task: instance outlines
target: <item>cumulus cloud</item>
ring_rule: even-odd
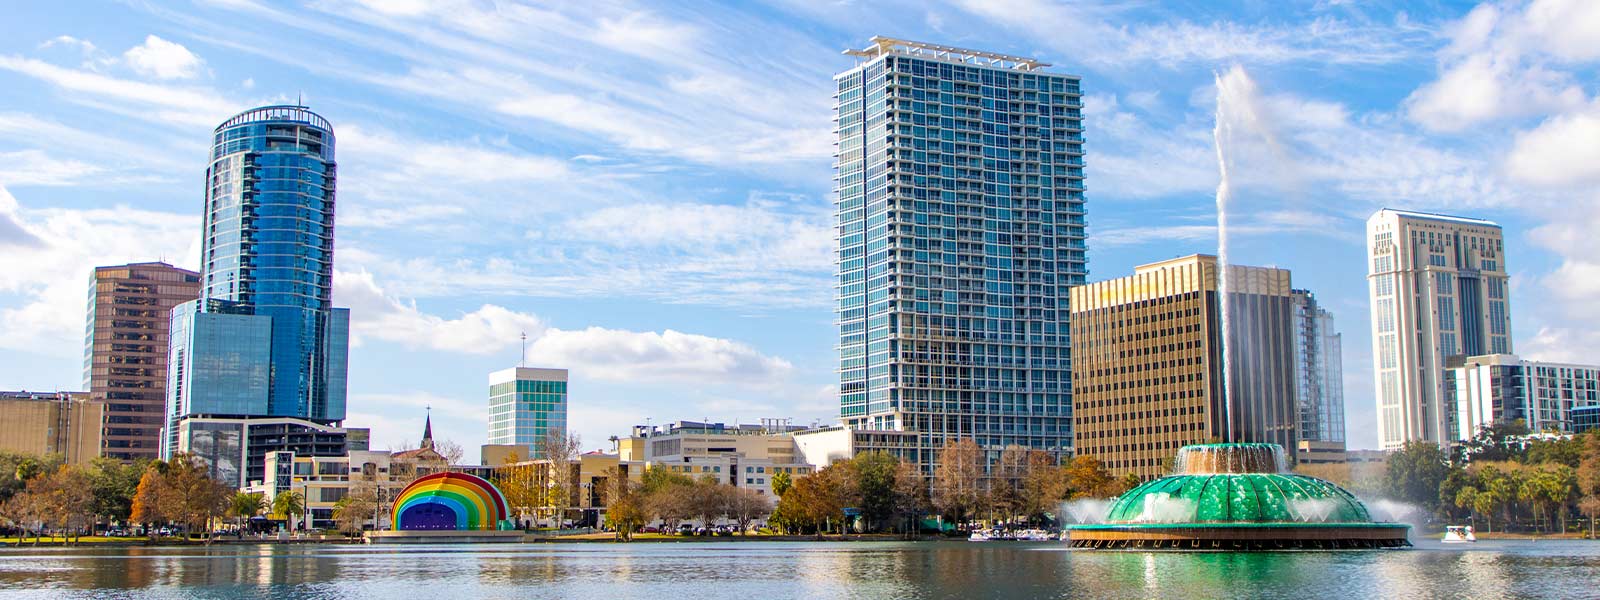
[[[1518,134],[1507,162],[1507,169],[1514,178],[1530,183],[1547,186],[1565,186],[1600,183],[1600,99],[1585,109],[1549,118],[1532,130]]]
[[[1439,52],[1439,78],[1416,89],[1404,102],[1408,116],[1426,128],[1437,131],[1459,131],[1483,122],[1556,112],[1582,105],[1587,97],[1567,67],[1600,58],[1600,9],[1600,3],[1583,0],[1539,0],[1517,8],[1484,3],[1445,30],[1451,42]]]
[[[141,210],[125,206],[103,209],[33,209],[21,206],[10,193],[0,186],[0,248],[4,248],[4,260],[0,260],[0,293],[19,300],[0,310],[0,346],[56,357],[81,356],[87,279],[93,267],[189,256],[198,242],[198,219],[192,216]]]
[[[203,63],[202,59],[182,45],[177,43],[168,41],[152,34],[148,36],[142,44],[132,47],[122,55],[129,67],[139,74],[164,80],[193,78],[199,73]]]
[[[576,370],[589,378],[626,382],[652,381],[769,383],[783,379],[793,368],[787,360],[766,355],[742,342],[672,330],[642,332],[596,327],[574,330],[550,328],[541,317],[489,303],[452,319],[430,314],[385,292],[369,272],[335,272],[335,303],[352,308],[352,330],[359,344],[375,338],[416,348],[473,354],[492,354],[519,342],[521,333],[529,336],[529,361]]]

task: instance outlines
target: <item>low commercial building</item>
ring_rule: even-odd
[[[82,464],[100,456],[106,405],[103,401],[91,400],[89,394],[84,392],[45,392],[9,391],[0,393],[0,450],[38,455],[59,454],[69,464]]]
[[[1342,463],[1347,462],[1347,454],[1344,442],[1330,442],[1307,440],[1300,440],[1296,449],[1295,458],[1297,464],[1319,464]]]
[[[1572,410],[1600,403],[1600,366],[1530,361],[1508,354],[1479,355],[1449,359],[1445,377],[1446,388],[1451,393],[1453,410],[1448,419],[1455,442],[1472,439],[1482,427],[1521,420],[1533,432],[1576,433]]]
[[[792,436],[803,462],[818,468],[825,467],[835,462],[850,459],[863,452],[882,451],[895,456],[903,461],[914,462],[923,438],[914,432],[851,429],[841,426],[831,426],[795,432]],[[935,454],[940,449],[929,449]]]

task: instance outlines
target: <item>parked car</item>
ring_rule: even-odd
[[[691,535],[695,533],[695,529],[692,525],[688,524],[680,524],[677,531],[678,535]]]
[[[643,533],[660,533],[661,529],[657,527],[653,526],[647,526],[639,530]]]

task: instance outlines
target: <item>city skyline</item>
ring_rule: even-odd
[[[1210,191],[1216,179],[1209,153],[1209,73],[1235,61],[1249,67],[1294,159],[1283,180],[1248,173],[1270,165],[1249,160],[1233,261],[1287,267],[1341,319],[1351,448],[1374,447],[1372,386],[1366,329],[1360,222],[1382,205],[1487,217],[1507,226],[1517,351],[1528,358],[1577,362],[1598,336],[1576,318],[1587,287],[1549,281],[1597,269],[1584,227],[1595,224],[1594,198],[1563,188],[1597,179],[1592,163],[1558,161],[1564,133],[1597,120],[1590,97],[1594,82],[1570,69],[1596,58],[1559,35],[1540,37],[1526,11],[1455,8],[1400,16],[1330,6],[1280,25],[1248,25],[1264,15],[1236,14],[1242,29],[1208,24],[1194,15],[1118,13],[1129,29],[1065,10],[1032,8],[1031,20],[976,8],[937,6],[910,23],[862,6],[822,15],[797,6],[732,12],[788,51],[759,57],[761,79],[729,56],[752,35],[718,27],[704,15],[605,8],[594,18],[565,15],[610,84],[557,69],[558,56],[509,56],[497,49],[539,23],[508,14],[505,29],[359,7],[298,25],[281,42],[302,51],[326,46],[328,34],[360,51],[329,53],[326,64],[250,52],[220,33],[222,16],[286,17],[274,9],[241,4],[184,11],[111,7],[116,23],[73,23],[42,8],[1,28],[0,80],[24,92],[0,107],[0,243],[17,258],[0,271],[0,322],[12,334],[0,356],[0,379],[19,389],[72,388],[77,363],[60,357],[81,351],[83,280],[88,267],[163,258],[190,269],[204,132],[219,119],[267,100],[288,101],[302,91],[347,127],[343,178],[352,217],[344,220],[334,302],[354,308],[350,423],[402,441],[434,404],[439,434],[474,448],[485,423],[480,373],[510,361],[520,330],[533,331],[530,365],[573,368],[586,394],[572,398],[573,423],[593,449],[622,424],[700,416],[747,420],[773,415],[830,421],[837,406],[834,378],[827,140],[830,74],[849,66],[836,52],[879,32],[1039,58],[1085,78],[1087,128],[1106,137],[1088,142],[1089,260],[1095,273],[1122,273],[1135,264],[1214,249]],[[1045,24],[1077,23],[1112,38],[1178,29],[1195,33],[1168,46],[1052,45]],[[1544,94],[1521,106],[1453,103],[1463,78]],[[1558,69],[1555,81],[1473,68],[1481,54]],[[664,70],[638,84],[682,102],[657,104],[615,82],[652,64]],[[1340,25],[1308,47],[1281,41],[1313,20]],[[1563,200],[1583,204],[1581,218],[1556,220],[1541,211]],[[436,56],[416,55],[389,42],[416,39],[442,49]],[[1510,48],[1485,41],[1492,33],[1538,47]],[[129,236],[121,221],[147,224],[155,235]],[[1437,55],[1438,72],[1403,66]],[[512,76],[471,70],[486,59]],[[959,18],[973,27],[945,34],[943,24]],[[1298,199],[1287,207],[1269,200],[1288,190]],[[1341,90],[1324,87],[1330,63]],[[714,122],[695,110],[723,106]]]

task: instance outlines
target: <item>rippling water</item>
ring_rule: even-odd
[[[1445,546],[1429,541],[1411,550],[1266,553],[1148,553],[1069,550],[1058,544],[937,542],[772,543],[762,542],[508,545],[490,546],[218,546],[210,548],[121,548],[0,551],[0,597],[13,598],[236,598],[496,598],[807,599],[1056,598],[1201,598],[1588,597],[1600,597],[1600,541],[1488,541],[1469,546]]]

